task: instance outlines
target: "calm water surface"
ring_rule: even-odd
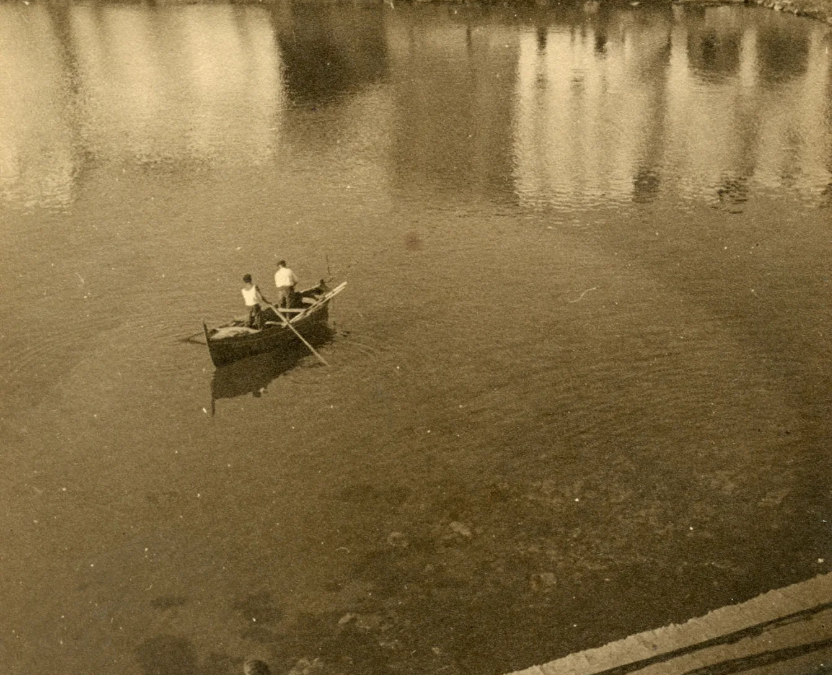
[[[832,179],[832,41],[829,26],[750,9],[585,4],[556,11],[286,2],[272,6],[0,3],[0,213],[3,275],[0,311],[0,432],[5,455],[0,480],[0,660],[6,673],[239,674],[244,656],[266,658],[279,674],[306,658],[322,673],[500,673],[692,616],[830,570],[830,286]],[[181,338],[241,311],[240,276],[249,271],[267,292],[277,259],[286,258],[305,283],[331,276],[350,283],[333,308],[333,332],[320,348],[331,368],[302,353],[258,358],[215,372],[204,348]]]

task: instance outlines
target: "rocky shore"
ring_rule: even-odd
[[[688,5],[709,5],[744,4],[754,4],[781,12],[788,13],[821,21],[832,25],[832,0],[672,0],[673,4]],[[479,0],[484,4],[522,4],[530,0],[507,0],[503,3],[499,3],[499,0]],[[436,2],[465,3],[469,0],[412,0],[417,4]],[[544,0],[544,4],[561,4],[556,0],[552,0],[548,2]],[[534,4],[539,4],[541,0],[532,0]],[[639,4],[635,2],[631,4]]]
[[[828,24],[832,24],[832,0],[740,0],[736,4],[755,4],[775,10],[822,21]],[[707,0],[673,0],[681,4],[735,4],[723,2]]]
[[[804,16],[823,21],[832,25],[832,1],[828,0],[756,0],[757,4],[779,11],[788,12],[800,16]]]

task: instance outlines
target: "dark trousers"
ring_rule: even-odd
[[[258,303],[249,307],[248,324],[249,328],[263,329],[265,325],[261,309]]]
[[[294,287],[288,286],[277,287],[277,298],[274,304],[278,307],[291,307],[291,301]]]

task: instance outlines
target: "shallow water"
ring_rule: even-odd
[[[753,9],[583,5],[547,10],[309,4],[270,5],[0,5],[0,211],[4,276],[0,323],[3,437],[0,656],[8,672],[167,674],[240,673],[243,657],[264,657],[278,674],[315,657],[325,672],[500,673],[694,615],[830,569],[829,421],[829,207],[832,202],[832,38],[826,26]],[[215,372],[204,348],[181,339],[240,311],[239,278],[249,271],[268,294],[276,261],[282,257],[310,284],[325,276],[350,283],[332,308],[332,333],[318,344],[330,367],[303,353],[267,355]]]

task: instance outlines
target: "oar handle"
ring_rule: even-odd
[[[303,343],[323,364],[328,366],[328,363],[285,317],[277,307],[269,303],[266,303],[276,314],[283,322],[283,324],[291,330]]]

